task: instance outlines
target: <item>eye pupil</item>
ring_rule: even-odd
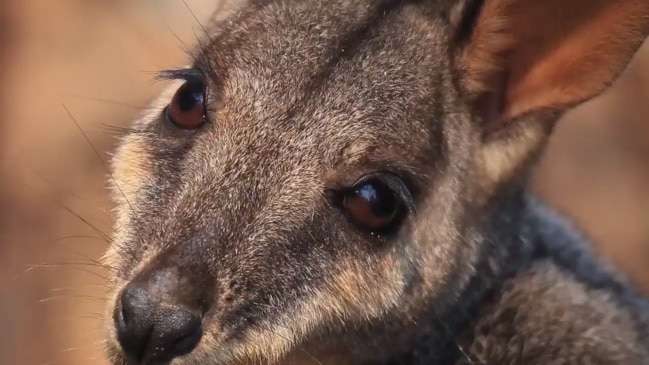
[[[181,111],[186,112],[191,111],[194,107],[198,106],[203,105],[204,101],[203,95],[202,91],[198,90],[189,90],[185,89],[180,95],[178,101],[178,106]]]
[[[358,198],[365,200],[371,208],[373,214],[378,217],[389,216],[393,214],[395,202],[391,192],[386,190],[381,185],[367,184],[365,185],[355,191]]]
[[[350,191],[343,196],[342,206],[348,217],[358,226],[373,233],[386,233],[395,227],[403,210],[403,205],[393,190],[380,181],[368,181]]]
[[[205,96],[204,85],[199,82],[194,82],[186,81],[175,93],[166,111],[167,119],[174,125],[179,128],[186,129],[195,129],[199,127],[204,123],[205,117]]]

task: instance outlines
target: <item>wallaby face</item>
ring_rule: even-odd
[[[191,68],[163,73],[164,78],[180,79],[160,97],[151,113],[138,121],[122,142],[113,160],[114,195],[118,204],[115,242],[106,259],[114,268],[114,292],[107,309],[109,355],[114,363],[153,364],[228,364],[236,361],[270,363],[307,352],[344,364],[364,351],[380,353],[382,340],[369,334],[412,331],[424,312],[446,313],[468,289],[484,256],[503,259],[513,247],[486,248],[482,221],[497,193],[517,185],[562,110],[602,91],[622,70],[649,31],[649,8],[644,1],[623,1],[624,6],[603,1],[545,2],[501,1],[339,1],[272,1],[236,2],[225,6],[203,40]],[[546,35],[536,32],[547,21],[557,22]],[[445,318],[439,317],[439,333],[443,332]]]

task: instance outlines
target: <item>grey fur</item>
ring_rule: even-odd
[[[521,136],[528,126],[545,125],[542,136],[511,175],[486,190],[478,161],[484,133],[482,121],[471,109],[456,58],[462,43],[457,24],[451,15],[461,1],[283,1],[230,2],[215,18],[195,55],[195,63],[210,79],[209,123],[197,131],[179,131],[163,122],[159,107],[135,124],[136,131],[124,137],[113,161],[118,208],[114,249],[106,256],[116,273],[113,282],[116,296],[128,281],[150,282],[159,271],[172,272],[183,285],[165,291],[169,304],[202,309],[206,334],[196,350],[173,364],[305,363],[366,364],[649,364],[649,304],[613,271],[597,260],[575,228],[526,193],[527,175],[562,110],[549,110],[524,116],[499,136],[506,143]],[[361,175],[378,170],[394,170],[405,177],[413,188],[417,208],[396,237],[376,237],[356,231],[333,205],[325,191],[353,184]],[[115,338],[113,324],[114,301],[107,308],[108,355],[115,365],[125,362]],[[168,104],[169,95],[163,95],[155,106]]]

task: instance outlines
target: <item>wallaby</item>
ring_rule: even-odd
[[[601,93],[621,74],[649,33],[649,0],[252,0],[224,2],[206,27],[188,68],[161,72],[161,79],[176,79],[122,140],[112,160],[113,195],[117,205],[114,241],[105,258],[114,271],[107,313],[107,353],[113,364],[612,364],[649,364],[649,302],[628,282],[589,250],[587,241],[569,222],[526,192],[529,175],[558,118],[570,108]]]

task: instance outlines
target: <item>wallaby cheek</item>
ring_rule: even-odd
[[[115,271],[127,264],[132,265],[129,261],[133,259],[133,255],[125,255],[123,251],[135,249],[126,243],[133,234],[133,219],[140,200],[137,192],[152,178],[147,161],[149,157],[144,142],[136,137],[128,137],[127,143],[123,144],[117,153],[117,158],[113,164],[113,169],[111,181],[113,200],[117,203],[114,211],[115,221],[112,243],[108,248],[103,258],[104,263]]]
[[[345,318],[358,321],[378,317],[397,304],[405,285],[404,279],[406,267],[402,263],[399,257],[390,254],[373,260],[359,260],[343,262],[331,276],[325,289],[319,292],[319,302],[324,312],[335,318]]]
[[[112,175],[109,181],[111,186],[112,198],[119,205],[118,212],[127,215],[132,212],[120,208],[129,204],[134,204],[137,200],[137,193],[140,187],[152,178],[152,173],[150,170],[150,161],[152,157],[149,152],[148,143],[145,139],[137,135],[129,135],[123,139],[121,146],[116,152],[112,167]]]
[[[447,175],[435,181],[435,185],[428,196],[424,197],[417,214],[411,218],[410,232],[406,236],[408,241],[405,251],[411,262],[418,278],[416,292],[425,293],[427,303],[431,300],[436,301],[444,299],[439,297],[441,292],[457,291],[472,274],[474,265],[478,258],[478,248],[472,241],[468,227],[467,216],[470,210],[470,196],[473,189],[467,181],[454,177],[453,167],[447,169]]]
[[[364,324],[370,321],[379,319],[398,304],[405,287],[403,264],[398,256],[390,254],[374,260],[342,260],[330,269],[322,282],[305,289],[296,301],[284,307],[282,311],[273,313],[272,319],[263,325],[248,327],[244,333],[243,340],[238,342],[242,352],[273,358],[279,357],[297,343],[301,343],[314,333],[357,324]],[[320,343],[317,345],[326,347],[327,344]]]

